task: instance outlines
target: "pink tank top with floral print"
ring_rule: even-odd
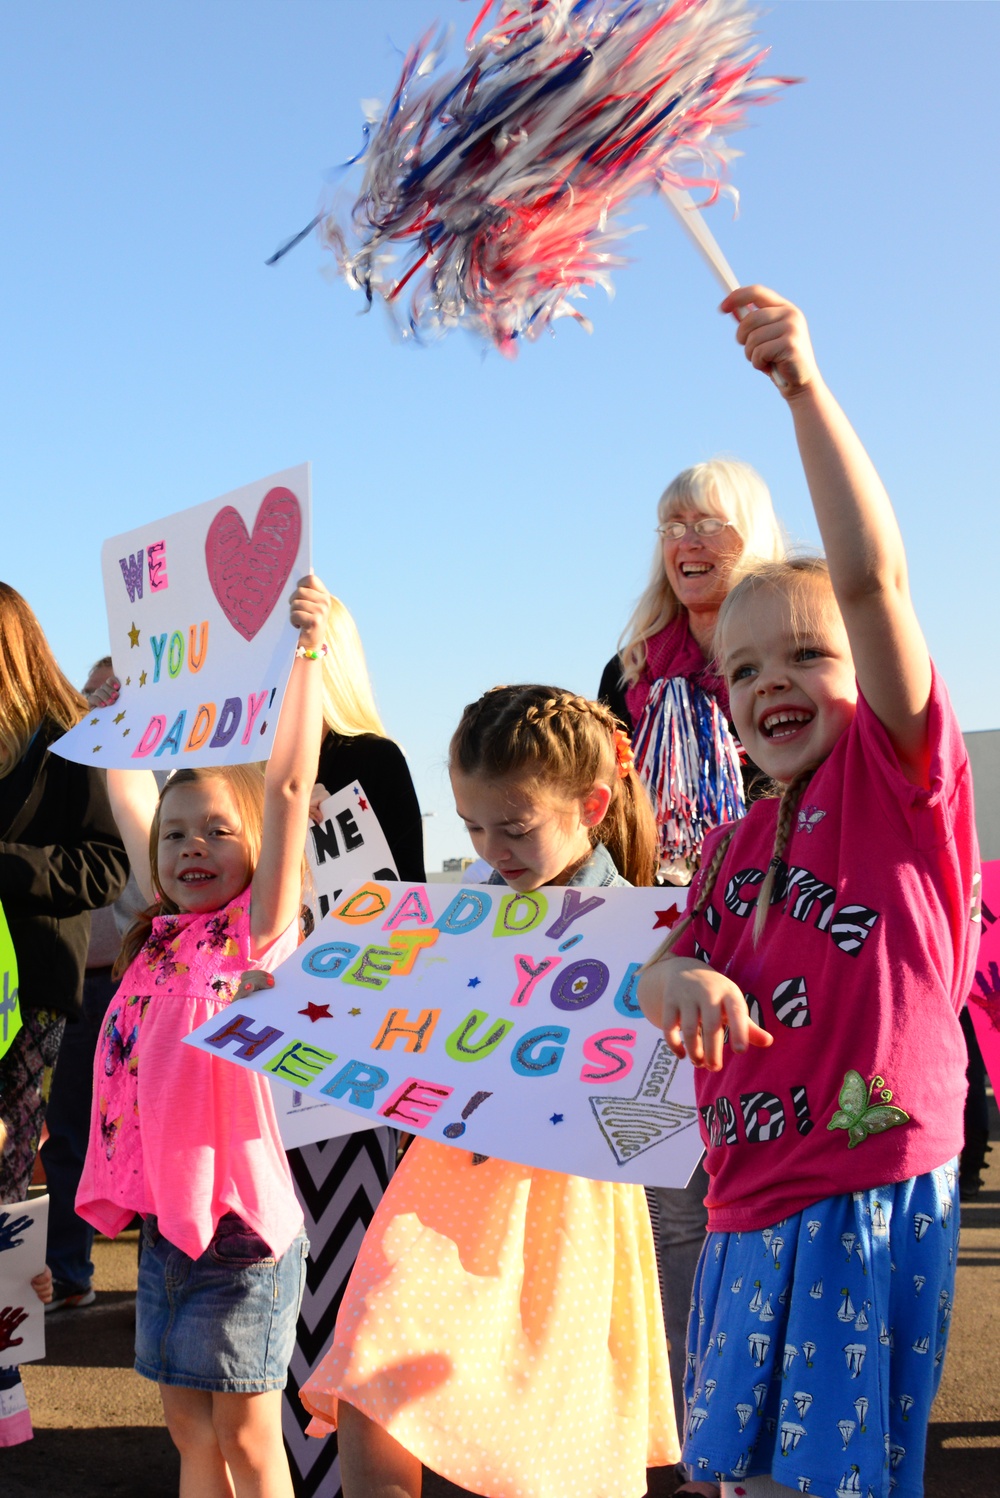
[[[148,941],[130,965],[106,1015],[95,1061],[94,1091],[88,1153],[76,1202],[78,1214],[108,1236],[115,1236],[136,1214],[156,1213],[161,1234],[193,1258],[206,1250],[221,1216],[233,1210],[266,1241],[277,1256],[285,1251],[302,1225],[267,1079],[181,1043],[184,1036],[226,1007],[235,996],[242,972],[252,967],[272,969],[294,951],[299,937],[295,922],[260,959],[250,959],[249,888],[223,909],[203,915],[167,915],[156,918]]]

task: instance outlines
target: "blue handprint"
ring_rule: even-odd
[[[0,1212],[0,1252],[20,1246],[24,1239],[15,1236],[33,1225],[34,1219],[28,1216],[24,1216],[14,1219],[8,1212]]]

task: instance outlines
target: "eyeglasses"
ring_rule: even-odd
[[[657,531],[661,536],[674,540],[681,540],[689,530],[693,531],[697,536],[705,538],[715,536],[732,523],[720,518],[708,516],[690,524],[677,520],[667,522],[657,527]]]

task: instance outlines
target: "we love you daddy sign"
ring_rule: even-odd
[[[164,769],[267,760],[294,654],[296,633],[288,621],[287,599],[299,577],[311,570],[310,467],[304,464],[106,541],[102,549],[102,565],[113,665],[122,686],[118,701],[110,707],[92,711],[53,747],[67,759],[106,767]]]
[[[185,1042],[367,1119],[487,1155],[596,1179],[667,1185],[685,1184],[701,1153],[691,1063],[677,1060],[635,1003],[636,973],[679,913],[670,895],[659,889],[552,887],[524,895],[500,886],[409,885],[371,880],[343,894],[309,938],[275,973],[275,989],[240,999]]]

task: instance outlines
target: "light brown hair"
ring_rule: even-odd
[[[621,777],[615,737],[621,726],[613,713],[603,704],[545,685],[497,686],[466,707],[450,745],[449,764],[464,773],[498,779],[515,774],[567,797],[584,796],[596,782],[611,786],[611,803],[599,826],[590,829],[591,843],[603,842],[620,873],[633,885],[651,886],[658,862],[658,840],[654,814],[646,791],[634,769]]]
[[[37,730],[47,717],[66,731],[74,726],[87,712],[87,702],[60,670],[39,622],[26,600],[10,585],[0,582],[0,777],[6,776],[20,760]]]
[[[158,858],[159,835],[165,798],[177,787],[217,779],[223,780],[229,788],[237,810],[247,858],[245,882],[249,884],[260,856],[263,825],[264,779],[262,766],[254,764],[189,768],[176,771],[162,788],[150,827],[149,842],[150,873],[157,899],[138,915],[125,935],[120,953],[113,970],[114,977],[121,977],[149,938],[153,920],[160,915],[178,913],[179,907],[162,893],[159,883]]]
[[[837,608],[827,564],[823,557],[797,556],[757,568],[742,578],[728,594],[720,610],[715,637],[716,656],[721,660],[726,622],[737,609],[765,589],[784,594],[789,600],[792,628],[796,635],[806,635],[811,621],[815,619],[817,606]],[[753,929],[754,945],[758,945],[763,933],[774,892],[777,875],[790,839],[803,792],[815,772],[815,767],[807,767],[783,785],[773,781],[756,799],[779,798],[772,855],[757,895]],[[706,907],[712,894],[735,828],[721,838],[705,871],[696,900],[687,915],[673,930],[646,965],[651,966],[671,952],[682,934]]]

